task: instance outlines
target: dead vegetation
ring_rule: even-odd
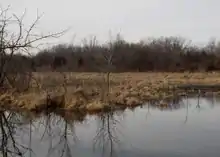
[[[25,13],[20,17],[14,14],[9,17],[8,12],[9,8],[4,9],[0,9],[0,109],[24,109],[38,112],[46,110],[53,110],[58,109],[95,112],[100,110],[123,109],[127,107],[134,107],[142,104],[146,101],[160,99],[167,99],[186,92],[180,89],[176,90],[175,86],[185,84],[194,84],[211,85],[220,84],[220,73],[212,73],[211,71],[219,70],[219,48],[215,42],[209,44],[205,47],[200,49],[186,44],[185,41],[178,38],[163,38],[147,43],[127,43],[118,35],[115,40],[103,45],[98,45],[95,37],[88,41],[85,40],[82,47],[72,46],[65,46],[59,45],[47,51],[39,52],[36,56],[32,56],[31,50],[39,47],[35,45],[43,39],[52,38],[56,38],[63,34],[65,31],[44,35],[40,34],[36,34],[34,29],[41,17],[38,14],[36,19],[30,26],[25,28],[23,21]],[[123,71],[149,71],[147,73],[112,73],[115,72],[125,72]],[[183,73],[160,73],[160,71],[184,71]],[[20,28],[14,32],[9,29],[11,26]],[[190,73],[186,71],[202,71],[202,73]],[[71,72],[62,72],[65,71],[79,71],[83,73]],[[95,72],[91,73],[85,71]],[[157,71],[151,73],[150,71]]]
[[[185,90],[181,90],[174,88],[178,85],[190,84],[211,85],[220,84],[220,73],[116,73],[110,75],[110,87],[109,92],[103,102],[103,92],[107,90],[105,81],[103,81],[103,75],[100,73],[66,73],[67,78],[66,83],[67,81],[66,93],[62,87],[63,80],[61,75],[55,72],[53,73],[34,73],[36,79],[40,79],[41,89],[34,87],[34,83],[27,93],[7,93],[0,96],[1,107],[24,109],[35,111],[51,110],[58,109],[87,111],[92,112],[97,111],[115,109],[122,109],[128,107],[134,107],[142,104],[146,101],[155,100],[165,100],[185,93]],[[44,90],[48,89],[47,92]]]

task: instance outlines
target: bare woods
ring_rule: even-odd
[[[8,73],[18,73],[32,71],[44,72],[53,71],[64,71],[97,72],[132,72],[136,71],[145,72],[151,71],[168,72],[199,71],[215,71],[220,69],[220,44],[214,41],[215,40],[208,42],[205,46],[201,47],[194,45],[189,41],[181,37],[168,37],[154,38],[136,43],[130,43],[125,40],[118,34],[114,40],[109,41],[104,44],[99,44],[95,36],[87,40],[85,39],[80,46],[72,44],[62,44],[39,51],[34,57],[31,52],[36,42],[44,43],[41,40],[49,38],[55,38],[63,34],[64,32],[43,35],[35,34],[34,29],[41,17],[42,16],[38,16],[29,27],[24,28],[23,19],[25,14],[20,17],[13,15],[8,16],[8,7],[4,10],[2,9],[0,13],[0,85],[6,80],[10,80]],[[14,33],[9,29],[11,26],[19,28]]]
[[[93,72],[109,71],[114,72],[131,72],[136,71],[145,72],[149,71],[172,72],[195,71],[215,71],[220,69],[220,46],[215,41],[211,41],[203,47],[199,47],[192,44],[186,40],[180,37],[163,37],[146,41],[147,42],[131,43],[127,42],[118,35],[115,40],[102,45],[97,44],[96,38],[91,39],[83,44],[83,46],[67,45],[57,45],[51,48],[40,51],[36,56],[24,59],[34,62],[37,71],[50,71],[50,66],[51,64],[58,69],[62,71],[70,71]]]
[[[41,15],[37,15],[36,17],[30,25],[31,26],[25,26],[23,21],[27,12],[20,16],[15,15],[17,14],[10,13],[10,7],[6,8],[0,8],[0,86],[1,92],[5,90],[2,88],[10,86],[10,88],[17,89],[24,91],[29,88],[30,82],[33,78],[32,76],[32,72],[35,68],[32,55],[30,50],[37,48],[36,44],[41,43],[45,39],[52,38],[56,38],[62,35],[64,31],[56,33],[49,34],[45,34],[37,33],[36,32],[35,28],[41,18]]]
[[[136,43],[130,43],[124,40],[120,35],[116,35],[115,39],[109,41],[104,44],[100,44],[95,37],[83,40],[82,45],[66,44],[62,44],[49,48],[38,50],[37,54],[33,55],[33,49],[38,49],[37,44],[43,44],[45,39],[57,38],[64,34],[65,31],[49,34],[36,33],[36,26],[41,17],[39,14],[30,26],[25,26],[23,21],[25,16],[25,12],[21,17],[14,14],[9,14],[9,8],[3,9],[0,8],[0,103],[0,108],[24,108],[35,111],[53,108],[83,109],[92,110],[102,109],[111,104],[130,105],[134,106],[140,104],[142,100],[157,99],[163,96],[172,96],[171,94],[165,95],[164,91],[158,92],[168,81],[164,74],[139,76],[138,74],[132,74],[133,82],[130,75],[125,75],[121,74],[110,78],[110,72],[171,72],[198,71],[202,72],[209,71],[215,71],[220,69],[220,45],[214,41],[210,41],[205,47],[199,47],[180,37],[163,37],[142,42]],[[198,82],[203,78],[203,83],[207,83],[216,82],[218,76],[207,79],[209,76],[205,73],[201,73],[204,75],[195,77],[194,82]],[[64,73],[67,72],[104,72],[107,77],[97,74],[86,76],[82,76],[72,73]],[[174,79],[177,83],[187,82],[187,78],[183,72],[183,78],[179,75],[173,75]],[[60,71],[57,73],[48,73],[52,71]]]

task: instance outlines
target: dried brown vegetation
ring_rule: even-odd
[[[15,95],[9,95],[2,96],[0,102],[4,102],[2,107],[9,106],[16,108],[20,108],[36,111],[40,111],[48,109],[56,109],[58,108],[68,110],[76,110],[93,112],[108,109],[122,109],[128,107],[132,107],[140,105],[146,101],[153,100],[165,100],[176,96],[180,94],[184,94],[186,91],[175,89],[176,85],[190,84],[211,85],[220,84],[220,73],[115,73],[110,75],[110,90],[104,102],[102,98],[103,93],[106,89],[106,82],[103,81],[103,74],[99,73],[66,73],[67,81],[66,94],[61,85],[63,80],[60,74],[55,72],[53,73],[34,73],[36,79],[40,80],[41,88],[34,88],[34,83],[27,93],[18,93]]]
[[[134,107],[141,104],[146,101],[154,99],[166,99],[176,96],[176,93],[180,94],[186,92],[179,89],[175,93],[172,88],[177,85],[193,83],[207,85],[216,84],[220,84],[220,74],[216,71],[220,70],[220,44],[214,41],[209,42],[206,46],[202,47],[196,46],[184,39],[179,37],[162,37],[144,42],[132,43],[127,42],[118,34],[114,40],[103,44],[99,44],[95,37],[88,40],[83,40],[83,46],[71,45],[59,45],[39,51],[34,57],[30,51],[35,47],[34,45],[44,39],[52,37],[58,37],[64,32],[44,35],[35,34],[33,30],[40,18],[39,15],[29,28],[24,28],[23,19],[25,14],[20,17],[13,15],[8,17],[8,8],[0,10],[0,107],[3,109],[24,109],[37,111],[58,109],[89,111],[91,112],[103,110],[118,109],[123,109],[127,107]],[[9,28],[16,25],[19,29],[13,33]],[[172,72],[183,72],[181,73],[170,73]],[[214,71],[218,73],[211,73]]]

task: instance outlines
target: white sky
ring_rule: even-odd
[[[56,32],[66,28],[71,27],[71,30],[66,35],[59,39],[59,42],[72,42],[74,35],[76,35],[75,41],[79,41],[81,39],[90,35],[96,35],[98,40],[102,42],[109,39],[109,33],[110,29],[113,34],[120,33],[127,41],[138,41],[141,39],[149,37],[170,36],[182,36],[192,40],[195,42],[202,42],[207,41],[212,37],[220,38],[220,8],[219,10],[220,0],[61,0],[1,0],[0,5],[3,7],[7,7],[7,5],[11,5],[11,10],[19,15],[27,8],[27,13],[25,23],[30,23],[36,17],[37,9],[38,9],[40,13],[45,13],[38,26],[44,31],[52,31]]]

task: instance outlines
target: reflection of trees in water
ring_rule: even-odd
[[[213,108],[215,105],[216,99],[214,95],[211,97],[207,97],[206,99],[208,103],[209,104],[211,105],[209,106]]]
[[[49,143],[48,156],[52,156],[69,157],[73,156],[72,148],[74,143],[76,143],[78,139],[75,133],[75,125],[76,123],[84,121],[85,113],[80,113],[66,112],[60,111],[55,113],[49,113],[37,119],[37,123],[44,126],[39,126],[35,128],[34,124],[35,118],[30,114],[22,113],[22,115],[18,113],[10,112],[5,112],[1,111],[0,114],[0,129],[1,135],[0,140],[1,142],[0,151],[4,157],[11,156],[22,156],[29,151],[28,156],[32,156],[33,152],[31,151],[32,137],[33,135],[32,130],[39,128],[43,128],[45,129],[42,134],[42,140],[47,140]],[[98,115],[97,128],[97,132],[94,138],[94,149],[101,148],[102,156],[116,156],[117,154],[116,150],[118,147],[120,142],[119,137],[119,126],[121,118],[122,118],[121,113],[117,115],[118,112],[110,112],[108,113],[102,113]],[[162,110],[177,110],[185,107],[185,116],[183,120],[185,124],[189,120],[189,116],[190,110],[200,110],[205,106],[201,105],[202,101],[201,102],[202,97],[194,97],[192,103],[190,97],[181,97],[177,99],[172,99],[166,101],[168,105],[162,109],[156,105],[159,102],[154,102],[150,105],[145,105],[148,109],[148,114],[150,114],[150,108],[156,108]],[[18,130],[23,127],[24,123],[28,127],[29,143],[26,142],[27,146],[22,145],[18,140]],[[204,98],[207,102],[211,101],[213,102],[213,97]],[[20,134],[25,134],[23,130]],[[210,103],[206,105],[211,105],[211,102]]]
[[[194,109],[198,110],[199,112],[202,108],[201,107],[201,97],[200,93],[197,95],[198,96],[193,98],[197,99],[197,102],[194,104],[189,103],[189,99],[187,95],[185,98],[186,102],[185,103],[186,113],[184,123],[186,124],[188,122],[189,114],[189,109],[192,105],[196,107]]]
[[[162,111],[167,111],[178,110],[183,108],[187,108],[192,105],[193,105],[199,110],[201,110],[202,109],[201,104],[201,99],[205,99],[207,101],[207,105],[211,106],[209,107],[214,107],[215,103],[216,102],[220,99],[214,95],[210,95],[206,97],[202,96],[199,92],[197,95],[193,96],[183,96],[177,97],[174,99],[170,99],[163,101],[163,103],[160,102],[162,101],[154,101],[149,103],[150,107],[150,108],[154,108],[158,109]],[[188,100],[189,99],[193,99],[197,101],[193,104],[189,103]]]
[[[216,103],[219,103],[220,101],[220,97],[215,94],[216,93],[211,93],[211,95],[207,96],[206,99],[208,103],[209,105],[210,103],[210,107],[214,108]]]
[[[42,140],[46,138],[46,134],[47,135],[49,142],[48,156],[54,156],[65,157],[69,157],[73,156],[72,152],[71,151],[71,146],[72,146],[69,140],[73,140],[73,143],[77,142],[77,137],[75,133],[75,124],[78,122],[83,121],[83,118],[78,116],[83,116],[81,115],[77,115],[72,112],[71,113],[71,114],[67,112],[61,112],[61,111],[54,114],[55,113],[50,113],[45,117],[44,118],[45,122],[42,122],[45,124],[45,128],[44,132],[42,136]]]
[[[77,141],[77,137],[75,133],[75,123],[83,120],[81,115],[77,115],[64,112],[54,113],[49,113],[36,119],[33,119],[36,117],[31,117],[30,114],[23,113],[23,114],[12,112],[0,112],[0,127],[1,135],[0,140],[1,142],[0,151],[3,157],[12,156],[24,156],[25,154],[31,157],[34,152],[32,150],[32,137],[34,133],[32,133],[33,130],[37,131],[37,128],[45,128],[42,135],[41,140],[45,140],[49,141],[48,156],[57,156],[64,157],[64,156],[68,157],[73,156],[71,152],[71,147],[69,140],[73,139],[74,143]],[[23,135],[28,135],[28,140],[25,146],[21,144],[21,139]],[[37,126],[33,126],[36,124],[40,124]]]
[[[160,101],[162,100],[154,101],[150,102],[149,105],[150,108],[155,108],[160,110],[163,111],[169,110],[169,111],[173,110],[177,110],[185,107],[184,103],[183,102],[183,98],[181,97],[177,97],[172,99],[171,98],[166,100]]]
[[[116,118],[113,112],[111,112],[109,113],[100,114],[98,117],[97,127],[97,133],[94,139],[94,146],[93,144],[94,149],[97,147],[102,149],[102,156],[105,156],[108,150],[108,148],[110,149],[109,156],[111,157],[116,156],[116,148],[119,144],[119,138],[117,135],[118,132],[119,134],[118,125],[120,122],[120,120],[116,119]]]
[[[66,121],[62,122],[64,123],[64,128],[63,128],[58,136],[59,136],[59,140],[58,141],[55,145],[51,145],[49,150],[48,152],[48,156],[52,156],[56,154],[59,156],[62,157],[64,156],[71,157],[72,155],[70,147],[70,144],[68,140],[68,133],[69,135],[68,129],[68,125]],[[53,154],[54,152],[55,154]]]
[[[188,97],[186,97],[186,114],[184,122],[186,124],[188,120],[189,110],[189,104]]]
[[[184,96],[176,97],[175,99],[171,99],[165,100],[160,106],[161,101],[152,101],[147,104],[149,105],[146,105],[147,111],[146,117],[147,119],[150,114],[150,109],[157,109],[161,111],[169,111],[183,109],[183,107],[186,111],[184,123],[187,123],[189,115],[189,111],[190,107],[193,111],[195,110],[199,112],[204,109],[205,109],[205,106],[202,105],[202,103],[205,99],[205,102],[207,103],[203,104],[212,108],[215,106],[215,102],[218,102],[220,99],[220,97],[215,96],[215,94],[213,93],[211,93],[207,96],[205,96],[198,92],[196,95],[190,96],[186,95]],[[191,101],[190,103],[190,99],[192,101],[193,99],[193,104]]]
[[[18,129],[18,125],[22,124],[21,123],[21,117],[18,113],[10,112],[5,112],[1,111],[0,114],[0,129],[1,135],[0,139],[1,143],[0,150],[1,152],[3,157],[14,156],[23,156],[26,151],[30,149],[21,144],[15,139],[18,139],[14,136],[16,136],[16,130]]]
[[[40,131],[43,127],[43,132],[41,136],[41,140],[49,142],[48,156],[52,156],[69,157],[74,155],[71,152],[71,144],[77,142],[77,137],[75,133],[75,124],[84,120],[85,116],[84,114],[78,114],[63,112],[49,113],[45,115],[40,114],[42,115],[35,119],[35,116],[32,116],[32,114],[28,114],[24,112],[23,113],[7,112],[0,112],[0,129],[1,135],[0,139],[1,143],[0,147],[0,151],[3,157],[12,156],[22,156],[26,155],[31,157],[34,153],[38,153],[32,151],[32,138],[36,132]],[[26,136],[25,141],[26,141],[25,146],[21,144],[22,143],[22,136]]]

